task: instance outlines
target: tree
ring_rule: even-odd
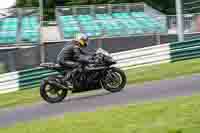
[[[26,0],[17,0],[16,2],[16,6],[19,7],[24,7],[26,3]]]
[[[140,2],[144,2],[156,9],[165,13],[170,14],[175,13],[175,4],[174,0],[44,0],[44,15],[46,20],[53,19],[54,19],[55,13],[54,15],[55,9],[56,6],[64,5],[62,6],[80,5],[97,4],[117,3],[131,3]],[[17,0],[17,7],[38,7],[39,5],[38,0]]]

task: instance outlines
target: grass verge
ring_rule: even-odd
[[[57,132],[62,133],[196,133],[200,131],[200,116],[199,118],[200,110],[200,96],[195,96],[191,97],[178,98],[174,100],[164,101],[157,103],[152,103],[140,105],[132,105],[107,109],[102,109],[95,112],[81,113],[68,113],[63,117],[43,120],[30,122],[31,123],[18,124],[12,127],[0,129],[0,132],[5,133],[48,133],[53,133]]]
[[[41,100],[41,98],[39,94],[38,88],[34,88],[36,89],[24,90],[11,93],[5,94],[0,95],[0,109],[3,108],[12,107],[16,107],[14,106],[20,105],[29,104],[37,102]]]
[[[145,67],[129,70],[125,73],[127,73],[128,83],[130,84],[137,83],[141,83],[146,81],[159,80],[169,78],[173,78],[182,75],[189,75],[195,73],[200,73],[200,59],[192,59],[194,60],[180,61],[182,62],[170,63],[164,64],[151,66]],[[41,100],[38,89],[34,89],[32,90],[25,90],[7,94],[0,95],[0,108],[2,108],[20,105],[29,104],[37,102]]]

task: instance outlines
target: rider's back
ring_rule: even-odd
[[[57,61],[60,62],[64,62],[68,60],[73,60],[74,56],[73,58],[74,45],[70,44],[69,44],[65,46],[61,51],[57,57]]]
[[[66,45],[61,51],[58,56],[57,59],[58,63],[61,63],[62,64],[69,61],[72,62],[70,61],[75,62],[89,62],[89,59],[87,59],[91,57],[89,56],[88,55],[88,54],[82,51],[81,48],[74,44],[77,42],[73,41],[72,40],[71,44]]]

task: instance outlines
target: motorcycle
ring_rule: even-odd
[[[40,94],[41,96],[46,102],[51,103],[57,103],[63,101],[66,97],[69,91],[72,91],[72,93],[78,92],[82,92],[92,90],[102,89],[102,88],[108,91],[113,93],[121,91],[125,86],[127,81],[125,73],[121,69],[112,66],[117,63],[115,62],[108,52],[102,49],[98,49],[95,54],[95,55],[91,57],[99,63],[91,64],[83,64],[78,68],[76,70],[71,79],[72,87],[70,87],[67,85],[63,83],[63,79],[67,72],[63,67],[58,64],[52,63],[45,63],[40,65],[41,67],[53,70],[57,72],[56,74],[49,76],[41,81],[40,90]]]

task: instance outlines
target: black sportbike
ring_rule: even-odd
[[[100,48],[93,57],[93,59],[97,61],[94,61],[99,63],[91,64],[80,64],[82,65],[78,68],[77,68],[71,79],[72,86],[70,87],[64,83],[63,82],[63,78],[67,72],[64,68],[57,64],[51,63],[46,63],[39,65],[42,67],[56,71],[57,73],[50,76],[45,79],[42,80],[40,88],[40,94],[43,99],[49,103],[56,103],[60,102],[66,97],[69,90],[73,92],[80,92],[99,89],[103,88],[108,91],[111,92],[118,92],[122,90],[125,86],[127,81],[125,73],[120,69],[112,66],[117,63],[113,59],[109,54],[109,53],[101,49]]]

